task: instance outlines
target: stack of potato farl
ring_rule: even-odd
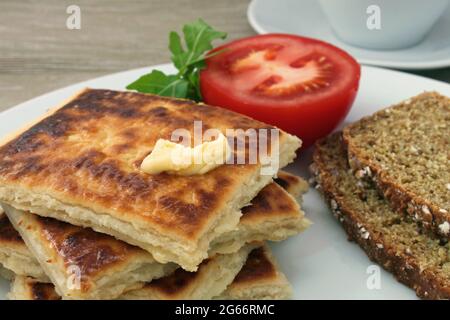
[[[337,133],[319,142],[316,146],[312,168],[315,178],[333,213],[343,225],[350,238],[356,242],[365,250],[369,257],[391,272],[402,282],[414,289],[419,297],[429,299],[450,299],[450,98],[434,93],[424,93],[347,126],[342,133]]]
[[[290,287],[263,241],[280,241],[305,229],[309,224],[295,199],[307,190],[307,184],[299,178],[281,171],[262,175],[263,162],[221,165],[204,174],[180,175],[169,173],[149,174],[141,170],[141,163],[151,152],[158,138],[170,140],[174,130],[183,129],[194,135],[194,120],[201,121],[203,128],[216,128],[225,134],[226,129],[274,129],[267,125],[227,110],[186,101],[129,92],[86,89],[33,123],[7,139],[0,148],[0,200],[5,213],[0,215],[0,260],[5,276],[12,278],[10,299],[158,299],[256,299],[289,297]],[[269,135],[266,142],[271,146],[271,140],[277,138],[279,168],[294,160],[300,140],[280,130],[277,135]],[[250,144],[244,143],[244,156],[249,153]],[[275,148],[268,148],[268,155],[275,154]]]

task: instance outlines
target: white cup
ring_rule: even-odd
[[[352,45],[372,49],[386,49],[391,50],[405,48],[412,46],[422,41],[432,28],[446,8],[450,0],[319,0],[324,13],[337,36],[344,41]]]

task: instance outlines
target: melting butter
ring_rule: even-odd
[[[231,148],[225,136],[221,132],[217,139],[203,143],[192,148],[164,139],[159,139],[156,143],[153,150],[143,161],[141,165],[141,170],[149,174],[157,174],[163,172],[167,172],[172,174],[185,175],[197,175],[206,173],[225,163],[231,155]]]

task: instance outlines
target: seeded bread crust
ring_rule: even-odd
[[[311,169],[318,190],[322,193],[333,214],[341,223],[348,236],[349,240],[358,244],[366,253],[371,260],[379,264],[394,275],[398,280],[413,289],[420,298],[427,299],[450,299],[450,287],[448,284],[448,279],[439,278],[431,269],[420,267],[418,260],[413,256],[406,254],[391,241],[387,241],[387,239],[383,233],[371,227],[369,223],[356,211],[351,201],[358,201],[358,196],[350,200],[339,191],[336,182],[336,175],[346,175],[351,176],[350,170],[343,170],[329,164],[329,159],[324,158],[324,153],[329,151],[326,144],[338,144],[342,143],[340,135],[336,134],[316,144]],[[345,157],[345,151],[342,149],[341,157]],[[385,202],[381,198],[379,202]]]
[[[409,215],[417,222],[420,227],[432,232],[436,236],[442,239],[450,240],[450,217],[449,208],[440,206],[414,191],[409,189],[405,185],[401,184],[397,178],[398,172],[383,169],[382,165],[373,160],[373,155],[367,154],[365,150],[356,144],[354,134],[358,131],[365,130],[369,124],[373,125],[378,119],[391,116],[394,110],[403,111],[402,113],[409,108],[414,108],[420,104],[435,104],[439,105],[445,115],[446,127],[450,127],[450,123],[447,120],[450,119],[450,99],[433,92],[427,92],[419,95],[394,106],[380,111],[369,117],[364,118],[357,122],[346,127],[343,131],[343,139],[348,155],[349,164],[355,175],[362,183],[374,186],[389,203],[392,208],[399,213],[405,215]],[[444,181],[443,184],[446,184],[447,194],[450,195],[450,181]],[[414,125],[414,121],[422,121],[415,117],[410,121]],[[447,139],[446,146],[450,149],[450,139]],[[432,143],[428,137],[423,137],[427,143]],[[408,137],[398,137],[398,139],[408,139]],[[447,156],[447,161],[449,160],[450,152]],[[413,150],[416,148],[411,144]],[[365,135],[359,132],[358,135]],[[450,197],[447,206],[450,204]],[[444,128],[439,130],[449,130]]]

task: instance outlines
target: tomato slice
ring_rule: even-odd
[[[208,59],[206,68],[201,72],[200,79],[201,94],[206,103],[227,108],[276,126],[301,138],[305,148],[318,139],[330,133],[347,115],[356,96],[360,77],[360,67],[353,57],[342,50],[325,42],[298,36],[282,34],[267,34],[241,39],[224,45],[212,51],[222,51]]]

